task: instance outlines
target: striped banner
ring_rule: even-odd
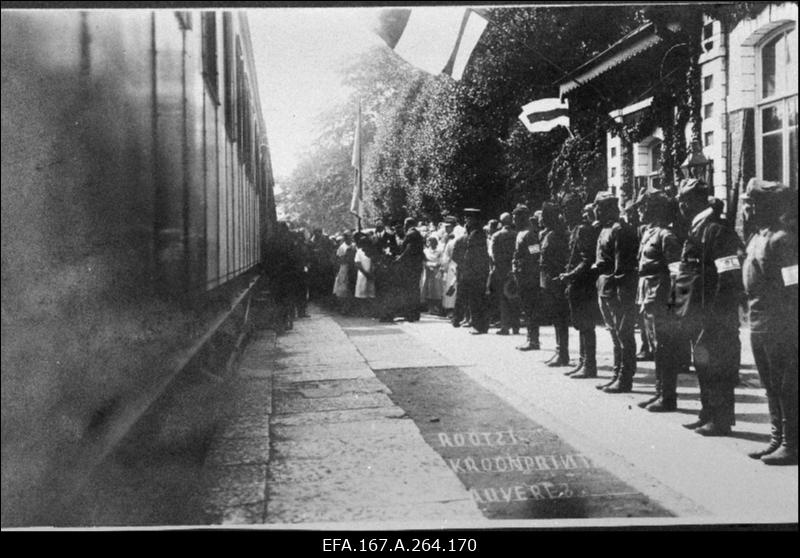
[[[357,110],[356,130],[354,135],[353,150],[351,164],[354,170],[354,184],[350,208],[350,213],[361,219],[364,217],[363,191],[362,170],[361,108],[359,99]]]
[[[523,106],[519,118],[530,132],[548,132],[560,125],[569,128],[570,123],[568,105],[567,101],[562,102],[559,98],[545,98],[534,101]]]
[[[382,10],[379,15],[378,26],[375,31],[397,54],[416,67],[432,74],[444,73],[460,81],[470,57],[489,21],[470,9],[451,7],[437,7],[435,8],[393,9]]]

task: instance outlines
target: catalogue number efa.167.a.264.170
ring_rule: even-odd
[[[424,552],[437,551],[473,552],[477,550],[477,540],[469,538],[451,538],[447,539],[429,538],[418,539],[414,538],[406,539],[396,538],[351,539],[345,538],[324,538],[322,550],[331,552],[342,551],[350,552],[355,551],[373,552],[398,551]]]

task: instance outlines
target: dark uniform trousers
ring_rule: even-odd
[[[484,333],[488,331],[489,327],[489,301],[486,292],[486,284],[488,277],[471,277],[463,279],[462,283],[465,296],[470,313],[472,326],[478,331]]]
[[[678,373],[687,366],[686,352],[690,351],[690,346],[686,337],[681,335],[678,319],[660,302],[652,302],[644,305],[641,315],[645,332],[648,338],[655,362],[656,380],[656,393],[662,396],[665,401],[674,402],[677,396],[677,385]],[[680,353],[681,339],[683,340],[684,354]]]
[[[618,287],[616,296],[606,297],[601,296],[599,299],[601,314],[612,339],[614,355],[614,376],[628,381],[634,376],[636,369],[636,345],[634,328],[637,317],[635,302],[635,288],[627,287]]]
[[[580,360],[584,365],[586,371],[590,373],[596,371],[596,341],[595,318],[597,311],[597,295],[593,285],[582,285],[573,283],[567,287],[566,292],[572,325],[579,332],[579,342]]]
[[[715,322],[707,324],[702,330],[692,347],[694,367],[697,373],[701,396],[702,409],[700,414],[702,419],[707,420],[714,418],[722,423],[731,425],[735,423],[734,411],[735,397],[734,390],[739,380],[738,372],[740,367],[741,345],[738,326],[738,315],[731,318],[736,324]]]
[[[468,320],[470,319],[466,293],[466,286],[460,272],[457,269],[456,282],[456,289],[453,313],[452,318],[452,324],[458,326],[465,318]]]
[[[751,332],[750,338],[753,354],[761,382],[767,394],[769,411],[773,428],[778,432],[783,432],[783,436],[795,435],[795,439],[790,441],[796,444],[798,413],[798,361],[797,340],[792,338],[792,333],[760,332]],[[783,427],[782,421],[786,421],[788,428]]]
[[[495,288],[499,292],[500,308],[500,321],[502,330],[512,330],[517,331],[520,327],[520,308],[518,299],[509,299],[505,294],[503,287],[509,275],[502,278],[498,278],[498,283]]]
[[[521,308],[525,316],[525,322],[527,334],[527,341],[529,345],[539,345],[539,324],[536,316],[539,294],[539,288],[537,284],[532,284],[526,285],[520,284]]]

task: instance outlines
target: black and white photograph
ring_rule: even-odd
[[[480,533],[646,530],[798,530],[798,2],[440,3],[3,2],[2,26],[2,531],[290,531],[318,552],[494,552]]]

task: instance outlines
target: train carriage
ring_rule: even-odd
[[[44,523],[56,497],[73,492],[189,362],[210,331],[253,288],[275,220],[272,171],[247,20],[244,12],[141,10],[76,11],[2,10],[2,525]]]

